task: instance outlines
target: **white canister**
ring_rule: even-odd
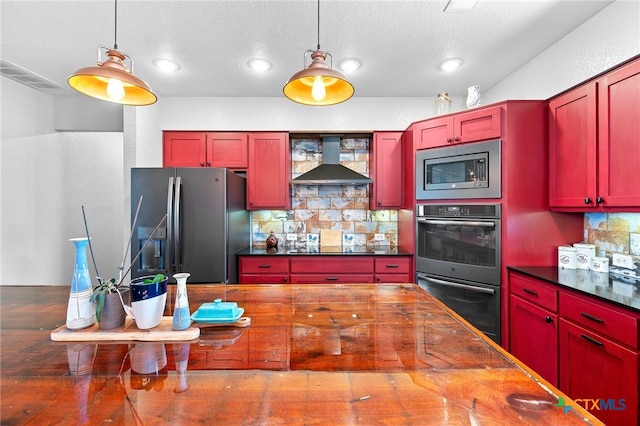
[[[606,257],[593,257],[591,263],[591,267],[592,271],[601,272],[609,272],[609,259]]]
[[[558,246],[558,267],[566,269],[577,269],[577,249],[573,247],[569,246]]]
[[[576,259],[577,261],[577,269],[590,269],[592,260],[595,256],[595,251],[596,247],[594,244],[580,243],[576,243],[572,245],[577,251]]]

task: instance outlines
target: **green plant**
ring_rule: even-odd
[[[153,280],[149,279],[148,278],[143,281],[143,284],[149,284],[161,282],[165,280],[167,278],[162,274],[158,274],[154,276]]]
[[[100,322],[102,313],[104,309],[105,299],[108,294],[114,294],[119,291],[119,286],[116,282],[116,278],[112,278],[108,281],[103,281],[99,280],[99,284],[94,289],[90,298],[91,302],[95,303],[96,311],[96,318],[98,322]]]

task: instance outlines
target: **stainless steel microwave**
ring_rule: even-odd
[[[490,141],[462,144],[422,150],[416,153],[416,200],[448,199],[501,198],[501,140],[490,140]]]

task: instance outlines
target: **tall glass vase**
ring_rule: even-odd
[[[93,325],[96,321],[95,310],[93,305],[90,300],[92,289],[87,260],[86,249],[88,242],[88,238],[73,238],[69,240],[75,245],[75,261],[67,312],[66,325],[68,329],[82,329]]]
[[[178,273],[173,276],[177,282],[176,299],[172,322],[172,326],[173,330],[183,330],[188,329],[191,325],[191,321],[186,282],[188,277],[190,276],[190,273]]]

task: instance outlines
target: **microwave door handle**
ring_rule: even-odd
[[[418,273],[418,278],[423,280],[442,285],[452,287],[460,288],[468,290],[490,294],[494,294],[495,290],[488,288],[480,287],[447,281],[426,277]]]
[[[422,219],[418,219],[418,223],[422,223],[436,225],[460,225],[464,226],[487,227],[494,227],[496,226],[495,222],[466,221],[450,220],[444,220]]]

